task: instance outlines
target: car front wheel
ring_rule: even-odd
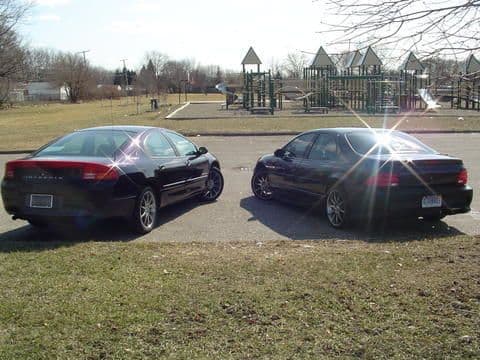
[[[267,172],[260,171],[262,172],[255,173],[251,181],[251,185],[253,193],[258,198],[262,200],[269,200],[273,197],[273,193],[270,184]]]
[[[220,170],[216,167],[212,167],[210,171],[206,186],[205,192],[200,196],[200,200],[210,202],[215,201],[221,194],[223,190],[224,184],[224,179],[222,174]]]
[[[342,189],[338,188],[333,188],[328,192],[325,203],[325,208],[327,219],[330,225],[335,228],[341,228],[345,227],[350,224],[349,217],[349,213],[347,197],[345,193]]]
[[[156,222],[157,208],[157,203],[155,194],[151,187],[145,187],[140,194],[137,199],[137,200],[132,219],[132,224],[137,233],[144,234],[149,233],[154,227]]]

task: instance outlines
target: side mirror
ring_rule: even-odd
[[[279,157],[280,158],[284,157],[285,153],[286,152],[282,149],[277,149],[276,151],[275,149],[274,155],[275,157]]]
[[[208,153],[208,152],[207,148],[202,146],[203,147],[199,147],[198,150],[197,154],[200,156],[200,155],[204,155],[204,154]]]

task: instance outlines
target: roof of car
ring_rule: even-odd
[[[137,133],[146,131],[150,129],[154,129],[156,127],[146,126],[141,126],[121,125],[113,125],[111,126],[105,126],[95,127],[78,130],[79,131],[103,130],[127,131],[135,132]],[[165,130],[160,128],[159,128],[161,130]]]
[[[313,129],[305,132],[305,133],[314,132],[324,132],[343,133],[341,134],[359,131],[366,131],[366,130],[378,132],[376,131],[388,131],[392,129],[379,128],[375,128],[355,127],[340,127],[338,128],[325,128]],[[391,130],[394,131],[398,131],[396,130]]]

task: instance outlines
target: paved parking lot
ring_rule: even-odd
[[[480,202],[478,198],[480,187],[480,163],[478,159],[480,152],[480,134],[423,134],[416,136],[424,142],[442,152],[462,157],[469,171],[470,184],[474,189],[473,212],[469,214],[448,217],[442,222],[436,225],[420,222],[394,222],[386,228],[379,228],[369,232],[356,228],[346,231],[338,231],[329,227],[321,212],[276,202],[262,202],[255,199],[250,190],[250,181],[253,166],[260,155],[271,152],[286,142],[291,137],[285,136],[236,137],[197,137],[193,139],[198,145],[203,145],[220,158],[226,183],[224,192],[217,202],[210,204],[201,204],[190,202],[177,205],[162,210],[159,216],[159,226],[151,233],[142,237],[138,237],[132,234],[123,221],[103,221],[85,231],[74,231],[76,240],[87,240],[124,241],[140,239],[151,241],[246,241],[259,242],[283,239],[299,240],[346,239],[356,239],[370,241],[409,240],[463,234],[480,234]],[[0,210],[0,239],[33,240],[72,239],[72,230],[60,235],[36,230],[23,221],[13,221],[4,211],[2,206]],[[20,155],[0,155],[0,175],[3,176],[5,162]]]

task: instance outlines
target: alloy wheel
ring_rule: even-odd
[[[252,186],[254,194],[258,197],[262,199],[270,199],[272,196],[272,192],[267,174],[259,174],[254,176],[254,178],[252,182]]]
[[[340,191],[336,190],[332,190],[328,195],[326,202],[326,211],[328,219],[331,225],[335,227],[339,227],[343,226],[345,222],[346,210],[346,203]]]
[[[223,177],[220,171],[216,168],[212,168],[210,172],[209,177],[207,181],[207,187],[206,191],[203,196],[204,199],[208,201],[212,201],[216,199],[221,193],[223,189],[224,183]]]
[[[151,229],[155,223],[156,211],[157,213],[155,196],[152,191],[148,190],[144,192],[142,197],[140,201],[139,212],[140,210],[140,221],[142,225],[145,229]]]

